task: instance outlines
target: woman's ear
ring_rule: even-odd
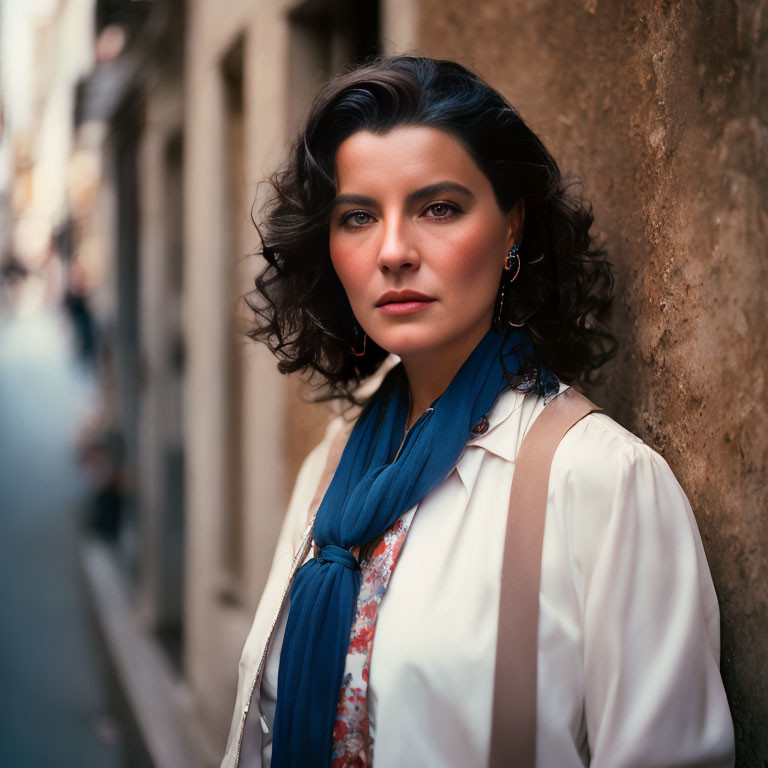
[[[516,242],[520,242],[523,232],[525,213],[525,205],[523,197],[519,197],[515,204],[507,216],[509,224],[508,233],[508,249]]]

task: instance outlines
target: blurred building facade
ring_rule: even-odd
[[[32,275],[27,285],[38,301],[57,301],[66,290],[64,265],[72,259],[72,220],[69,192],[71,150],[74,130],[72,117],[76,83],[93,65],[93,0],[33,0],[20,4],[5,0],[0,3],[0,271],[11,278],[16,271]]]
[[[258,182],[277,168],[317,86],[355,59],[412,44],[414,9],[401,2],[228,2],[225,14],[216,0],[171,0],[162,4],[95,1],[95,69],[77,88],[75,153],[99,169],[99,186],[83,204],[88,224],[79,235],[96,246],[104,261],[103,277],[94,293],[103,339],[104,419],[120,436],[118,499],[96,526],[111,533],[116,571],[130,597],[132,620],[165,661],[152,666],[168,679],[152,688],[177,714],[162,725],[147,721],[147,746],[159,764],[187,764],[191,753],[205,766],[219,762],[231,718],[239,656],[264,583],[285,507],[301,461],[321,436],[330,411],[307,403],[308,394],[296,378],[278,376],[271,354],[244,338],[250,320],[243,301],[260,266],[250,208],[258,205]],[[124,672],[139,709],[146,699]],[[132,652],[116,647],[117,663]],[[175,737],[177,750],[162,747]],[[180,732],[171,738],[167,729],[176,726]]]
[[[242,337],[249,320],[243,301],[260,266],[250,208],[256,215],[265,190],[257,184],[278,167],[317,86],[354,59],[373,53],[405,50],[457,59],[475,69],[509,98],[562,164],[583,178],[616,271],[617,297],[611,323],[624,347],[593,398],[666,457],[694,506],[723,610],[723,672],[737,726],[739,765],[758,766],[768,759],[768,652],[762,642],[768,603],[766,507],[766,413],[756,410],[765,386],[765,318],[766,244],[767,21],[745,1],[718,8],[684,4],[512,3],[490,0],[476,7],[449,0],[310,0],[129,2],[125,0],[39,0],[26,4],[24,55],[53,63],[56,44],[78,52],[69,67],[40,66],[23,99],[9,82],[5,42],[1,54],[0,213],[9,223],[0,236],[4,257],[26,252],[31,266],[51,247],[67,252],[65,276],[89,297],[101,329],[99,369],[104,389],[101,430],[109,468],[92,524],[112,543],[109,554],[142,650],[114,647],[158,765],[216,765],[221,757],[234,703],[237,661],[266,577],[284,509],[301,460],[322,434],[329,411],[308,404],[296,378],[278,376],[272,355]],[[23,4],[4,1],[0,34],[18,39]],[[23,223],[45,211],[45,235]],[[162,699],[162,716],[147,702],[142,686]]]

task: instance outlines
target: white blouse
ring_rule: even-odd
[[[539,768],[648,768],[652,766],[733,766],[734,756],[733,726],[719,671],[719,610],[700,535],[688,500],[663,457],[606,415],[593,413],[579,421],[560,442],[551,468],[543,546],[540,597],[536,763]],[[452,474],[406,515],[416,513],[380,609],[371,661],[368,698],[375,768],[478,768],[488,763],[502,554],[510,488],[517,452],[527,429],[544,406],[543,399],[509,390],[500,397],[489,415],[489,430],[469,442]],[[286,602],[268,653],[258,702],[268,729],[261,743],[262,766],[269,768],[280,650],[288,611]]]

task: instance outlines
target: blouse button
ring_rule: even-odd
[[[473,435],[479,435],[483,434],[487,431],[489,427],[489,423],[486,415],[483,415],[480,421],[470,430]]]

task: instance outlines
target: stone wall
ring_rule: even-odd
[[[768,248],[768,16],[765,2],[580,2],[487,0],[471,7],[457,0],[420,0],[419,53],[458,60],[477,71],[508,97],[557,158],[562,170],[579,176],[596,213],[594,232],[604,239],[615,267],[616,295],[610,323],[622,346],[618,358],[606,367],[606,384],[590,393],[610,414],[664,455],[687,493],[696,515],[721,604],[723,674],[736,726],[738,766],[768,765],[768,536],[766,470],[768,419],[764,405],[766,395]]]

